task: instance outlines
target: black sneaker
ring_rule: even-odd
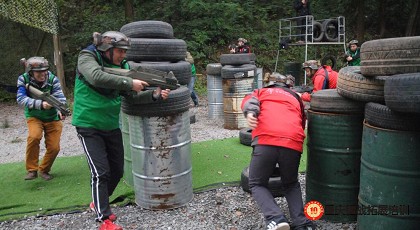
[[[284,217],[276,217],[271,220],[272,221],[267,221],[267,230],[290,230],[290,227],[287,221]]]

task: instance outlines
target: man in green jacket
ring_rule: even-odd
[[[74,107],[72,124],[76,127],[77,132],[83,146],[91,173],[92,202],[89,207],[97,213],[96,220],[103,222],[99,229],[113,229],[118,230],[123,228],[114,223],[116,217],[111,211],[109,203],[109,196],[111,196],[123,175],[124,155],[122,136],[119,126],[119,116],[121,104],[120,92],[134,91],[140,92],[149,84],[143,81],[127,77],[110,74],[103,71],[102,67],[129,69],[129,65],[125,59],[127,49],[130,47],[130,40],[122,33],[115,31],[109,31],[102,34],[93,33],[94,43],[80,52],[78,59],[74,95]],[[138,95],[145,103],[167,98],[170,90],[157,89],[142,92]]]
[[[358,41],[356,40],[351,40],[348,45],[349,49],[346,53],[345,56],[345,58],[348,64],[348,66],[360,66],[361,59],[360,58],[360,49],[358,46]]]

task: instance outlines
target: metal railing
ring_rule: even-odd
[[[340,16],[333,18],[319,20],[315,20],[312,15],[311,15],[297,17],[287,18],[279,20],[279,49],[277,53],[276,65],[274,70],[276,73],[278,62],[280,49],[284,49],[290,46],[305,46],[305,61],[308,61],[308,46],[313,45],[342,45],[345,53],[346,49],[345,22],[345,17]],[[306,75],[305,73],[304,83],[306,84]]]

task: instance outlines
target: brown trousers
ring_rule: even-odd
[[[60,139],[63,127],[63,123],[59,121],[44,122],[36,118],[32,117],[27,119],[28,130],[28,134],[26,150],[26,168],[27,172],[32,171],[49,172],[60,150]],[[44,156],[40,165],[39,166],[40,144],[40,140],[41,142],[43,132],[44,132],[46,151]]]

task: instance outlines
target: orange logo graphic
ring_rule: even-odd
[[[304,213],[307,218],[311,220],[317,220],[321,218],[323,216],[324,212],[324,208],[320,202],[316,201],[309,201],[304,207]]]

